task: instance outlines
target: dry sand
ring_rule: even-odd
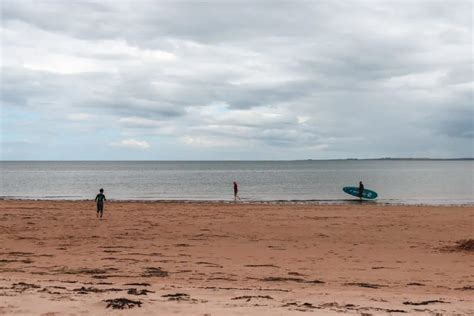
[[[474,287],[474,252],[469,242],[458,248],[458,241],[474,238],[474,207],[384,206],[374,204],[330,205],[278,204],[168,203],[110,202],[106,204],[104,220],[97,220],[93,202],[49,201],[0,201],[0,314],[9,315],[244,315],[293,315],[305,313],[320,315],[352,314],[357,315],[417,314],[424,315],[474,315],[473,295]],[[131,309],[112,309],[123,304]]]

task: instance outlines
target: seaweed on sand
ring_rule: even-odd
[[[162,270],[161,266],[157,268],[153,267],[147,267],[149,268],[145,268],[145,272],[141,275],[144,277],[165,277],[169,276],[169,273],[166,271]]]
[[[465,240],[459,240],[456,247],[458,250],[469,251],[474,251],[474,239],[467,239]]]
[[[441,248],[442,251],[455,252],[474,252],[474,239],[465,239],[461,240],[458,240],[455,245],[451,245],[447,246]]]
[[[127,294],[132,295],[147,295],[149,293],[154,293],[154,291],[151,291],[144,289],[137,290],[136,288],[132,288],[127,291]]]
[[[166,298],[170,301],[189,301],[190,299],[190,298],[189,294],[183,293],[176,293],[174,294],[170,294],[162,295],[162,297]]]
[[[137,306],[141,307],[142,302],[138,301],[130,300],[126,298],[118,298],[114,299],[108,299],[103,302],[107,303],[106,309],[107,308],[111,307],[113,309],[129,309]]]

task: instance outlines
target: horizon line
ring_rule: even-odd
[[[445,161],[454,160],[474,160],[474,157],[444,158],[438,158],[416,157],[412,158],[406,157],[383,157],[379,158],[339,158],[317,159],[312,158],[300,159],[224,159],[199,159],[195,160],[189,159],[158,159],[154,160],[148,159],[144,160],[134,159],[129,160],[125,159],[83,159],[79,160],[59,159],[41,159],[37,160],[29,159],[12,159],[6,160],[0,159],[0,162],[273,162],[311,161],[357,161],[380,160],[447,160]]]

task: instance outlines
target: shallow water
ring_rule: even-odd
[[[376,191],[379,195],[378,203],[427,204],[474,204],[474,161],[429,161],[343,160],[339,161],[238,161],[180,162],[176,161],[116,162],[0,162],[0,198],[50,199],[93,199],[102,186],[108,199],[127,200],[233,200],[233,181],[239,182],[239,194],[243,201],[277,201],[294,200],[324,202],[344,202],[355,198],[342,192],[343,186],[357,186],[359,181],[363,181],[366,188]]]

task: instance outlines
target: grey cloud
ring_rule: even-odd
[[[429,120],[429,126],[439,135],[445,135],[454,138],[464,138],[470,141],[474,140],[474,109],[472,103],[472,97],[466,99],[464,104],[454,104],[449,106],[451,107],[443,108],[440,112],[430,115]],[[471,142],[471,148],[473,143]]]
[[[49,2],[4,0],[1,21],[5,32],[2,78],[2,105],[45,113],[83,113],[96,115],[123,133],[151,138],[170,137],[177,144],[182,136],[196,137],[208,146],[214,141],[226,144],[235,139],[244,153],[246,143],[304,150],[312,146],[336,155],[405,155],[418,148],[423,152],[436,147],[438,152],[460,154],[472,136],[472,91],[465,88],[472,84],[472,4],[457,1],[449,4],[427,1],[397,2],[329,1],[303,2],[210,2],[206,3],[141,1]],[[451,146],[433,140],[435,136],[461,139]],[[217,103],[226,106],[213,108]]]
[[[130,2],[120,1],[84,2],[69,2],[5,1],[4,8],[2,15],[4,20],[21,20],[46,30],[65,32],[79,38],[124,38],[133,43],[139,43],[146,47],[146,42],[153,43],[157,37],[174,37],[197,40],[208,42],[222,41],[230,38],[245,38],[259,36],[255,33],[257,24],[261,33],[272,34],[276,33],[285,36],[299,35],[303,31],[309,32],[314,30],[313,26],[319,19],[313,15],[319,10],[311,10],[312,15],[306,9],[308,4],[301,2],[298,7],[290,3],[279,2],[277,6],[269,6],[268,1],[238,2],[232,1],[191,3],[187,2],[168,2],[138,1]]]
[[[465,25],[471,22],[467,13],[471,8],[470,4],[459,0],[448,11],[445,4],[429,1],[395,3],[391,2],[372,2],[322,1],[310,2],[304,1],[284,2],[250,1],[181,2],[129,1],[73,2],[56,1],[48,2],[4,0],[3,20],[22,20],[46,30],[64,32],[79,38],[123,38],[132,43],[139,43],[145,47],[147,42],[154,44],[158,38],[172,37],[207,42],[224,42],[268,37],[325,38],[324,33],[332,34],[338,30],[356,38],[366,36],[356,32],[371,30],[359,28],[364,23],[370,23],[367,17],[381,16],[387,18],[378,20],[386,25],[367,25],[381,28],[404,19],[416,19],[423,26],[432,22],[440,21]]]
[[[4,105],[27,107],[38,109],[60,110],[64,111],[71,110],[78,111],[82,109],[114,115],[134,115],[175,117],[183,114],[183,109],[156,96],[148,89],[147,84],[129,84],[121,81],[115,82],[102,74],[79,74],[67,75],[23,69],[2,68],[2,78],[3,82],[1,98]]]

